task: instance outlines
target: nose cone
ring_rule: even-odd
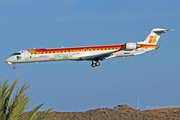
[[[8,64],[12,64],[12,57],[10,57],[6,59],[5,62]]]

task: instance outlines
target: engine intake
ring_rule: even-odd
[[[141,47],[142,46],[136,43],[126,43],[125,45],[125,49],[128,50],[133,50]]]

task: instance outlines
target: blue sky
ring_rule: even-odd
[[[0,0],[0,48],[1,52],[0,61],[0,81],[8,80],[11,84],[17,77],[19,80],[18,87],[27,82],[31,86],[26,93],[32,98],[26,110],[30,110],[39,104],[44,103],[42,110],[52,107],[56,111],[84,111],[101,107],[108,107],[112,108],[117,105],[123,104],[127,104],[134,108],[137,108],[137,99],[140,98],[140,109],[144,109],[148,106],[180,106],[180,98],[179,94],[180,88],[180,74],[179,76],[180,66],[179,62],[180,56],[179,52],[180,38],[179,30],[180,28],[180,15],[179,0],[169,0],[160,1],[154,0],[148,1],[140,0],[136,1],[118,0],[93,0],[89,1],[81,0],[50,0],[52,1],[45,0],[41,1],[37,0],[26,1],[22,0],[17,1],[13,0],[4,1]],[[172,29],[176,31],[163,34],[159,42],[160,49],[149,53],[133,57],[111,59],[106,61],[102,61],[100,67],[93,68],[89,65],[92,63],[86,61],[82,62],[68,61],[33,64],[19,64],[16,70],[12,70],[12,66],[6,64],[4,61],[10,54],[19,50],[33,48],[48,48],[66,46],[64,47],[87,45],[122,44],[126,42],[137,42],[145,39],[151,30],[156,27]]]

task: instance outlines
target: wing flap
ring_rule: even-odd
[[[84,56],[79,59],[81,60],[104,60],[105,58],[110,56],[114,53],[118,51],[117,49],[116,51],[114,51],[103,53],[98,54],[94,55]]]

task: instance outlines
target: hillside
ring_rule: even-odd
[[[115,106],[113,109],[109,108],[99,108],[94,110],[90,110],[85,112],[52,112],[47,116],[45,120],[180,120],[180,108],[167,108],[155,110],[148,110],[144,111],[136,110],[132,108],[127,105],[117,105],[119,106]]]

